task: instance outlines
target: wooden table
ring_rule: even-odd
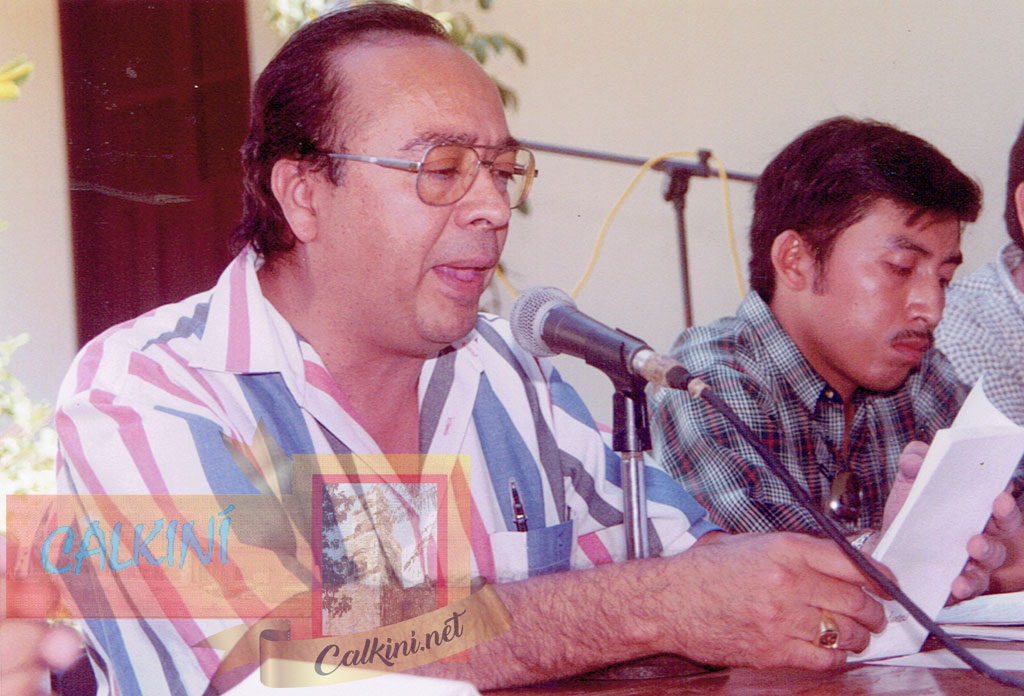
[[[814,696],[857,696],[861,695],[920,696],[1020,696],[1021,691],[998,683],[972,670],[964,669],[936,669],[852,664],[840,670],[829,672],[813,672],[789,669],[757,670],[736,668],[692,676],[620,681],[599,681],[571,679],[555,683],[484,692],[488,696],[527,696],[545,694],[559,694],[563,696],[649,696],[660,695],[773,696],[793,695]],[[965,641],[963,645],[999,649],[1024,650],[1021,644]],[[1024,672],[1015,672],[1016,676],[1024,678]]]

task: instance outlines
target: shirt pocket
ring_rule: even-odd
[[[533,529],[523,532],[497,532],[490,535],[497,582],[509,582],[570,569],[574,535],[573,520],[568,520],[551,526]]]

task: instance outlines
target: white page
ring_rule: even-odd
[[[970,669],[967,665],[946,649],[935,650],[870,662],[871,664],[934,668],[951,668]],[[980,649],[971,649],[970,653],[994,669],[1005,671],[1017,671],[1024,670],[1024,651],[1010,649],[1006,650],[986,648]]]
[[[960,639],[972,639],[1002,641],[1012,641],[1019,642],[1024,641],[1024,626],[1010,625],[993,625],[987,624],[983,625],[963,624],[941,624],[942,628],[952,637]]]
[[[968,397],[953,426],[936,434],[907,500],[872,555],[892,570],[904,592],[931,618],[936,617],[948,597],[950,586],[967,560],[966,541],[982,530],[990,515],[992,502],[1005,486],[1024,453],[1024,429],[1005,419],[984,397],[980,380]],[[851,660],[870,660],[917,652],[928,633],[894,600],[885,604],[888,624],[881,634],[873,635],[866,651],[851,656]],[[974,427],[978,422],[990,424],[984,427]]]
[[[949,607],[944,607],[938,614],[937,621],[941,623],[995,624],[1013,624],[1024,625],[1024,591],[990,594],[981,596]]]

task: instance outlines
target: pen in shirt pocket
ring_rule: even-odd
[[[528,532],[527,518],[524,507],[522,502],[514,479],[509,479],[510,496],[511,500],[513,515],[517,532]]]

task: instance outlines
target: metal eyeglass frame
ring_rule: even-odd
[[[498,148],[480,144],[465,145],[458,143],[439,143],[429,147],[419,161],[345,153],[322,151],[318,150],[317,153],[335,159],[364,162],[387,168],[399,170],[417,174],[417,194],[421,201],[428,205],[437,206],[451,205],[459,201],[468,193],[479,174],[481,165],[487,167],[493,176],[495,159],[503,153],[511,151],[523,151],[530,155],[530,166],[516,165],[515,172],[525,177],[519,201],[510,208],[517,208],[525,202],[534,180],[539,173],[534,166],[535,158],[531,150],[519,146]],[[426,160],[432,151],[440,147],[458,147],[472,151],[476,155],[477,163],[468,185],[463,193],[453,200],[445,203],[437,203],[426,200],[421,193],[419,176]],[[476,148],[497,150],[495,157],[490,160],[484,160]]]

